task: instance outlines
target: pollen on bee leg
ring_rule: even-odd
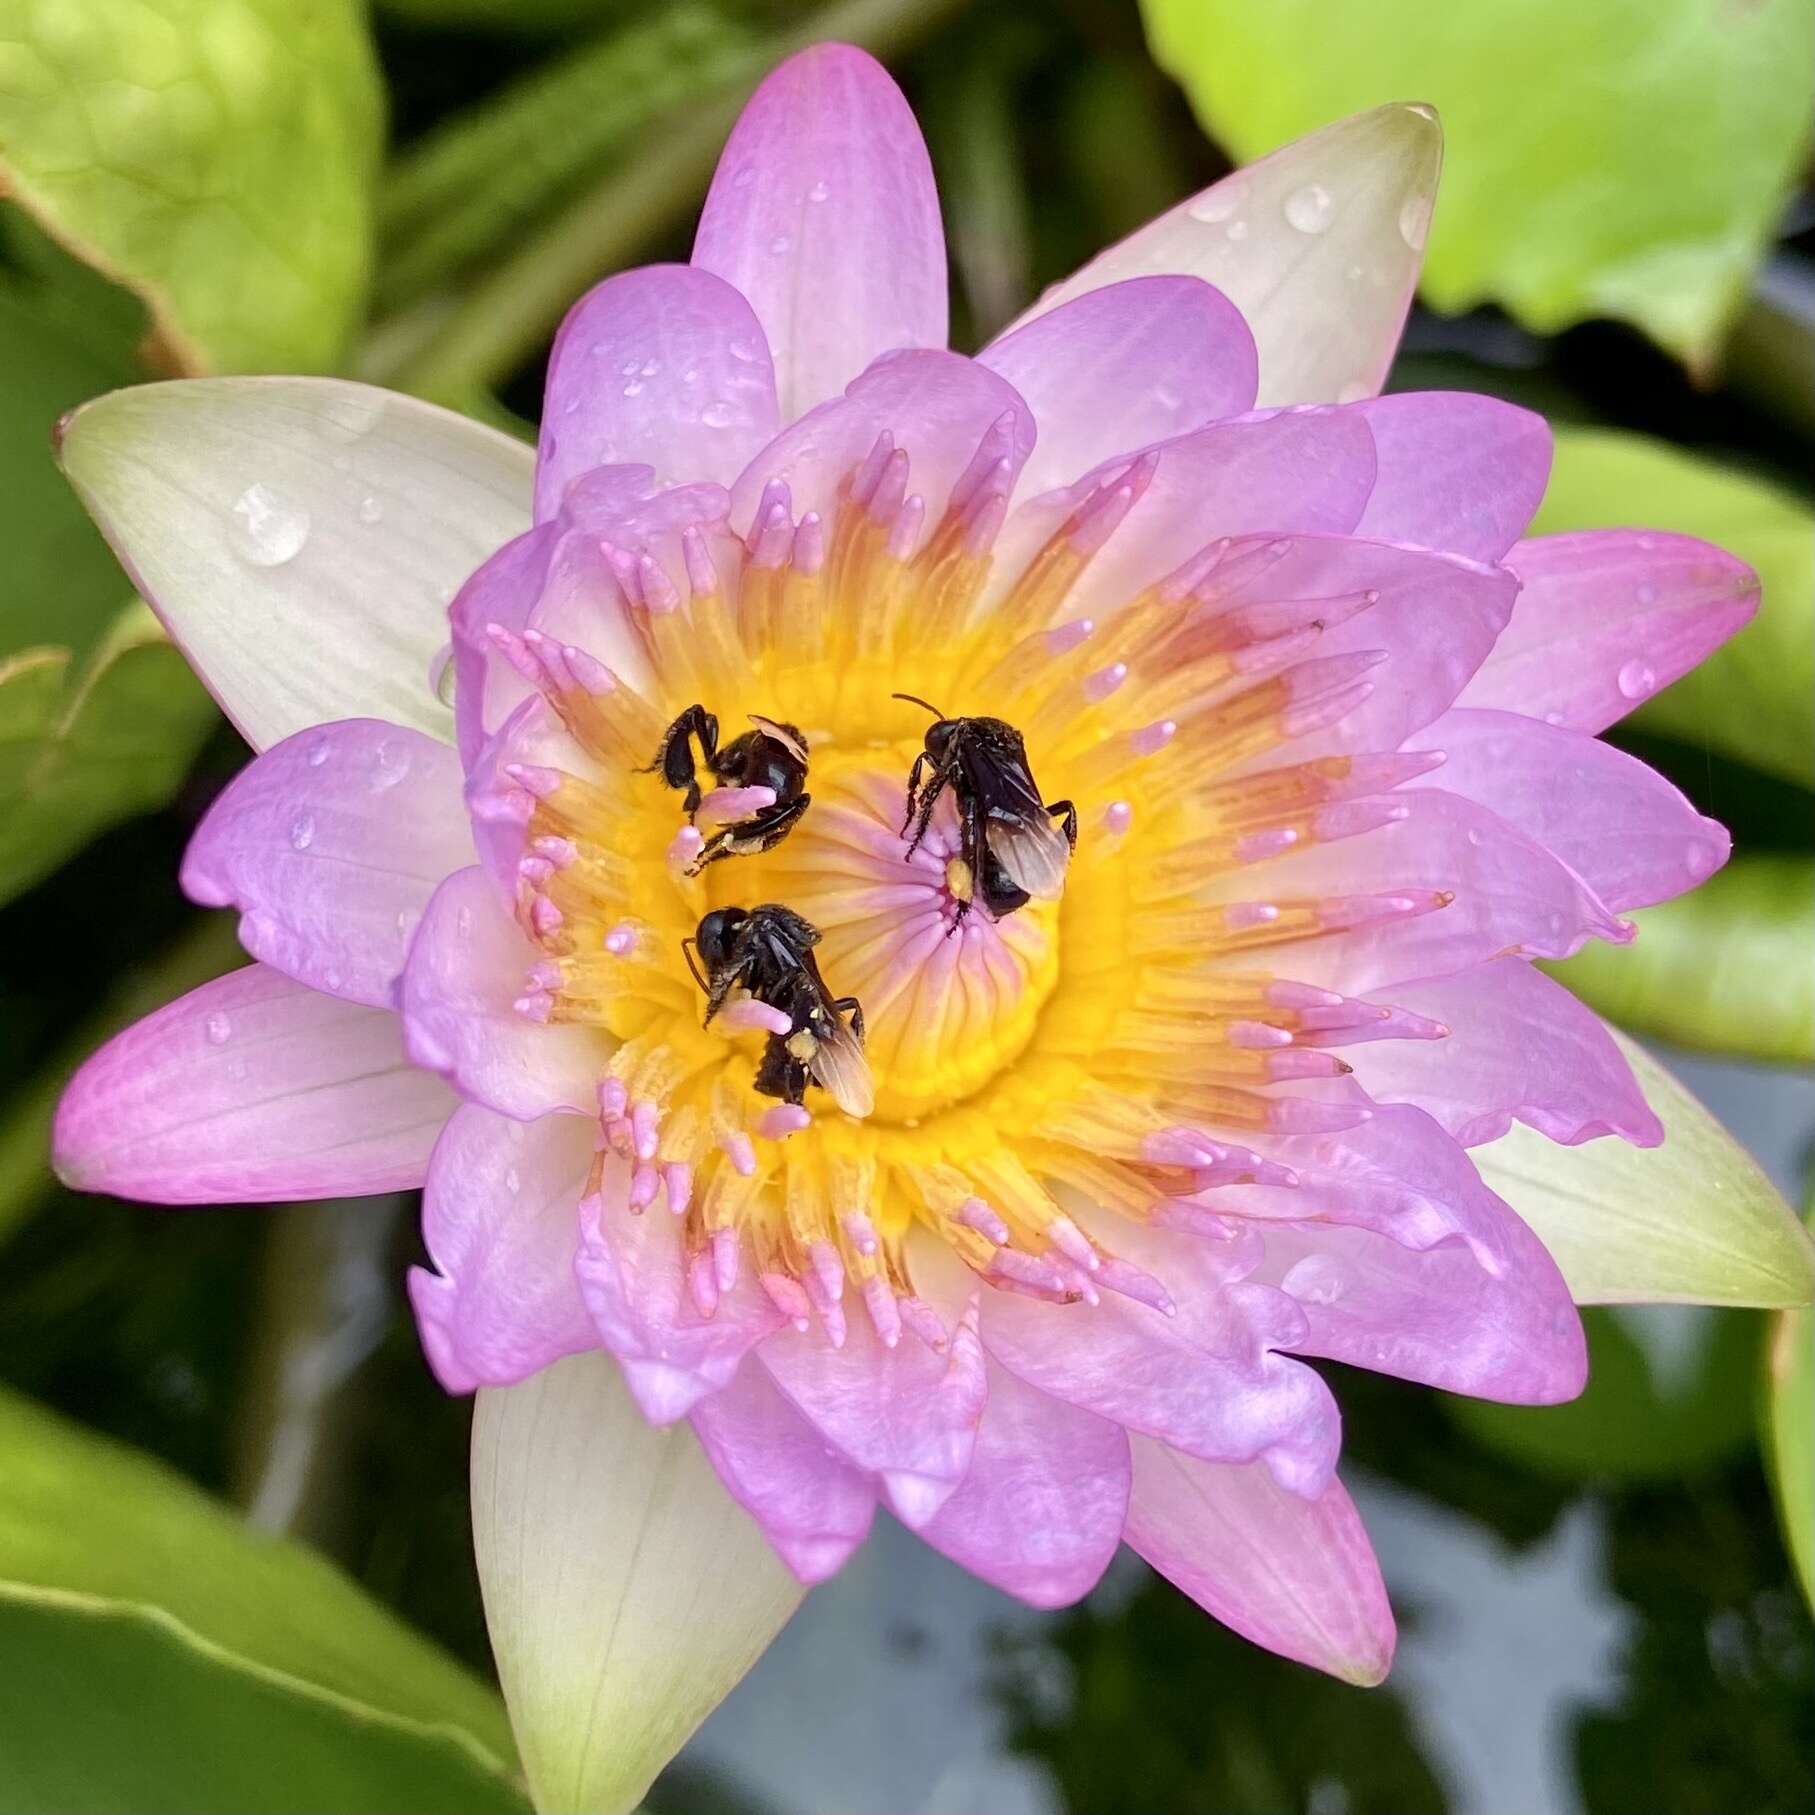
[[[665,860],[670,870],[678,875],[686,873],[697,858],[705,843],[704,836],[693,825],[684,825],[677,832],[666,849]]]
[[[945,887],[954,900],[968,904],[974,899],[974,877],[970,864],[960,856],[954,855],[948,858],[945,867]]]
[[[744,787],[728,787],[711,790],[702,796],[697,810],[700,815],[719,820],[734,821],[773,806],[777,798],[774,788],[762,785]]]
[[[715,1018],[714,1025],[729,1033],[756,1031],[778,1036],[787,1036],[793,1023],[785,1012],[753,997],[742,997],[727,1004]]]

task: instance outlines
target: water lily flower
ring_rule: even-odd
[[[1746,622],[1758,585],[1742,562],[1688,537],[1619,530],[1524,540],[1551,458],[1538,416],[1468,394],[1378,395],[1417,273],[1440,143],[1428,109],[1379,108],[1241,171],[1101,256],[972,359],[946,349],[947,279],[932,169],[906,101],[864,53],[825,45],[776,70],[736,125],[706,202],[691,262],[615,275],[577,302],[554,344],[535,467],[505,438],[419,403],[328,380],[206,381],[120,393],[75,414],[61,452],[95,517],[257,755],[202,820],[181,872],[194,900],[237,909],[251,965],[150,1016],[87,1063],[61,1105],[55,1159],[71,1184],[155,1201],[258,1200],[423,1188],[427,1265],[408,1282],[429,1363],[451,1392],[532,1385],[482,1400],[479,1543],[505,1677],[542,1799],[630,1798],[792,1608],[861,1544],[880,1504],[963,1567],[1036,1606],[1075,1601],[1125,1541],[1214,1615],[1261,1644],[1363,1683],[1387,1672],[1394,1624],[1366,1536],[1336,1473],[1341,1422],[1320,1359],[1515,1403],[1567,1400],[1584,1384],[1582,1326],[1553,1257],[1469,1158],[1520,1121],[1558,1143],[1665,1138],[1610,1033],[1532,961],[1632,936],[1625,911],[1687,890],[1726,860],[1727,834],[1599,732]],[[708,910],[772,901],[810,920],[827,989],[862,1001],[874,1102],[757,1095],[756,1066],[789,1017],[748,997],[707,1025],[683,944]],[[1045,796],[1075,802],[1081,828],[1057,898],[985,912],[949,793],[916,848],[904,831],[905,783],[929,721],[901,692],[1017,727]],[[650,1656],[716,1656],[692,1702],[603,1790],[523,1709],[596,1695],[537,1645],[573,1599],[591,1645],[607,1621],[581,1553],[625,1530],[661,1533],[663,1588],[627,1586],[661,1634],[612,1678],[630,1696]],[[692,826],[652,761],[669,723],[694,703],[739,730],[755,715],[799,728],[811,806],[772,849],[698,866],[703,836],[773,802],[773,789],[714,789]],[[451,714],[428,672],[451,642]],[[581,1464],[600,1432],[630,1461]]]

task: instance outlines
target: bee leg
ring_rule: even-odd
[[[770,1035],[754,1081],[754,1089],[759,1093],[797,1106],[802,1104],[808,1080],[807,1066],[789,1052],[784,1036]]]
[[[722,826],[704,843],[700,851],[687,867],[686,874],[697,875],[707,864],[727,856],[756,854],[769,850],[783,839],[810,804],[811,795],[803,794],[787,802],[779,802],[745,819]]]
[[[865,1039],[865,1022],[860,1000],[854,996],[834,1000],[831,1005],[834,1011],[848,1014],[851,1029],[860,1043]]]
[[[1078,816],[1074,805],[1069,799],[1046,803],[1045,810],[1051,815],[1060,816],[1062,827],[1071,848],[1075,850],[1078,838]]]
[[[938,801],[958,767],[955,758],[948,760],[937,768],[919,800],[917,817],[913,836],[904,855],[911,856],[923,840]],[[918,774],[920,764],[927,759],[924,754],[916,759],[914,774]],[[914,809],[910,807],[910,819],[916,819]]]
[[[907,785],[905,815],[900,829],[901,835],[905,835],[915,816],[922,773],[930,759],[926,751],[916,754]]]
[[[660,771],[667,786],[684,792],[684,807],[690,820],[697,810],[702,798],[690,739],[697,737],[706,763],[710,765],[717,751],[717,718],[696,702],[679,715],[669,727],[652,763],[638,773]]]

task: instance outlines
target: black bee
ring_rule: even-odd
[[[733,906],[710,911],[700,921],[694,939],[682,942],[690,969],[709,998],[703,1024],[708,1025],[737,989],[789,1016],[788,1032],[770,1034],[755,1081],[756,1091],[799,1106],[810,1081],[823,1087],[847,1114],[863,1118],[875,1104],[872,1079],[862,1046],[865,1029],[862,1008],[856,997],[832,998],[811,950],[822,938],[817,928],[784,905],[766,904],[749,909]],[[707,970],[701,978],[689,948],[696,948]]]
[[[961,829],[962,886],[958,891],[960,916],[975,896],[997,920],[1025,905],[1030,898],[1055,899],[1062,893],[1068,860],[1077,843],[1077,813],[1069,799],[1044,804],[1029,766],[1023,736],[1007,722],[991,717],[946,717],[927,701],[900,693],[891,696],[923,707],[936,715],[910,773],[902,832],[914,827],[909,854],[922,842],[941,792],[953,788]],[[929,766],[933,773],[922,790],[922,775]]]
[[[690,821],[703,801],[690,740],[699,740],[703,762],[722,787],[769,787],[776,797],[771,805],[715,831],[687,868],[693,875],[718,858],[764,852],[782,840],[806,810],[812,797],[804,791],[809,750],[803,734],[793,725],[750,714],[753,728],[720,749],[718,719],[696,702],[673,722],[646,773],[659,770],[669,787],[684,791],[684,805]]]

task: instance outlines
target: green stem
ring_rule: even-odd
[[[614,166],[487,275],[475,282],[439,329],[406,365],[380,375],[385,381],[422,396],[458,406],[478,389],[496,384],[532,355],[576,297],[603,273],[619,265],[695,200],[709,181],[720,147],[760,77],[760,69],[690,106],[627,166]],[[879,55],[898,54],[964,5],[968,0],[840,0],[765,49],[764,67],[812,42],[839,39],[859,44]]]

